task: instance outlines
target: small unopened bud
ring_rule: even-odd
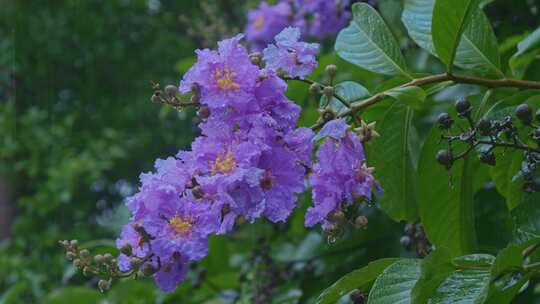
[[[446,168],[449,169],[451,168],[454,160],[453,161],[453,156],[451,151],[449,150],[439,150],[436,156],[437,161]]]
[[[334,87],[330,86],[325,86],[323,90],[323,94],[328,97],[330,98],[334,96],[335,91]]]
[[[132,248],[130,244],[125,244],[125,245],[121,247],[120,252],[127,256],[131,256],[132,254]]]
[[[495,155],[491,152],[488,153],[484,152],[479,154],[479,160],[483,163],[487,164],[491,166],[495,166],[496,164],[496,159]]]
[[[325,72],[331,77],[335,76],[335,75],[337,71],[337,66],[333,64],[332,64],[325,66]]]
[[[200,118],[205,119],[209,117],[210,115],[210,111],[209,107],[205,106],[201,106],[198,111],[197,113]]]
[[[91,271],[90,267],[86,266],[85,266],[82,271],[83,275],[85,276],[89,276],[91,275]]]
[[[113,254],[107,253],[103,255],[104,262],[108,263],[112,261],[115,258],[111,255]]]
[[[140,266],[141,261],[142,260],[136,257],[132,257],[130,261],[131,268],[136,269]]]
[[[441,113],[438,118],[439,128],[445,130],[450,129],[453,123],[453,119],[451,117],[448,113]]]
[[[338,210],[331,212],[327,217],[330,221],[335,222],[340,222],[344,220],[345,219],[345,215],[342,211]]]
[[[70,242],[70,246],[75,248],[76,247],[78,246],[78,241],[76,240],[71,240]]]
[[[351,301],[354,303],[352,304],[364,304],[365,302],[365,296],[363,292],[357,289],[354,289],[349,296]]]
[[[79,268],[81,268],[83,264],[81,260],[80,259],[76,259],[74,260],[73,261],[73,266],[78,269]]]
[[[490,121],[486,119],[483,118],[479,120],[477,124],[477,128],[480,134],[484,136],[486,136],[490,134],[492,125]]]
[[[86,249],[84,249],[80,251],[79,255],[83,258],[85,258],[85,259],[89,257],[89,251]]]
[[[66,258],[68,261],[72,261],[76,258],[76,254],[70,251],[66,252]]]
[[[469,101],[468,101],[464,98],[459,98],[456,102],[455,106],[458,113],[458,114],[462,116],[467,115],[470,113],[471,109],[471,105]]]
[[[178,88],[176,86],[172,85],[167,85],[165,88],[165,93],[171,97],[175,97],[178,91]]]
[[[66,240],[63,240],[59,241],[59,244],[64,247],[65,247],[69,246],[69,242]]]
[[[160,103],[162,99],[161,98],[158,94],[153,94],[151,98],[151,101],[154,103]]]
[[[98,285],[99,290],[102,292],[107,291],[110,287],[110,282],[106,280],[99,280]]]
[[[355,226],[359,228],[366,229],[368,225],[368,221],[367,217],[363,216],[358,216],[355,220]]]
[[[522,121],[525,125],[529,125],[532,121],[532,110],[528,104],[521,104],[516,107],[515,112],[516,117]]]
[[[254,52],[250,54],[249,53],[249,58],[252,64],[259,66],[261,64],[262,60],[262,56],[260,52]]]
[[[310,93],[316,95],[321,93],[321,86],[319,84],[315,83],[314,83],[310,85],[309,89]]]
[[[94,256],[94,260],[97,265],[98,263],[98,265],[103,263],[104,262],[105,262],[104,256],[100,254],[98,254]]]
[[[146,264],[143,268],[142,272],[144,276],[150,276],[154,274],[157,270],[156,268],[149,264]]]

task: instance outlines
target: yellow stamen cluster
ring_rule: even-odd
[[[226,66],[223,70],[217,69],[214,70],[214,75],[217,80],[217,84],[221,89],[225,90],[229,90],[236,89],[240,88],[240,85],[236,82],[235,81],[238,74],[236,72],[232,71],[227,67]]]
[[[216,158],[215,162],[211,163],[211,170],[212,174],[221,173],[225,174],[228,173],[233,172],[236,167],[236,162],[233,157],[232,153],[229,151],[223,156],[222,154],[218,154],[217,158]]]
[[[178,237],[182,237],[187,235],[191,232],[192,224],[190,221],[182,218],[177,215],[176,215],[169,220],[169,224],[173,229],[175,233]]]

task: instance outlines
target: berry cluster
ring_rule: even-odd
[[[520,172],[515,172],[524,177],[524,184],[523,191],[532,192],[540,191],[540,179],[536,177],[536,170],[540,164],[540,121],[540,110],[537,111],[533,120],[533,111],[528,104],[520,104],[515,108],[514,115],[521,124],[516,124],[512,116],[508,115],[500,119],[481,118],[476,121],[473,120],[471,103],[465,99],[458,99],[455,105],[458,117],[466,121],[467,128],[459,126],[455,128],[460,130],[460,134],[452,134],[452,130],[456,123],[449,113],[441,113],[438,118],[438,123],[441,130],[446,131],[446,134],[441,135],[441,139],[448,142],[448,149],[439,150],[436,156],[438,162],[449,170],[457,160],[464,158],[471,152],[476,151],[480,162],[492,166],[496,165],[496,152],[498,148],[503,150],[514,149],[524,151],[524,162]],[[460,153],[455,152],[457,143],[465,144],[466,148]]]
[[[306,211],[305,224],[308,228],[320,223],[325,230],[337,230],[336,221],[329,218],[356,203],[372,199],[373,190],[381,191],[372,174],[373,169],[366,166],[364,153],[361,140],[342,118],[327,122],[315,138],[311,129],[296,127],[301,108],[286,98],[287,83],[279,77],[301,79],[310,74],[317,64],[315,57],[319,45],[299,41],[300,29],[286,28],[276,36],[276,43],[267,47],[261,54],[248,54],[247,50],[240,42],[242,35],[218,42],[218,50],[197,50],[198,60],[184,76],[178,88],[168,85],[163,91],[155,84],[152,101],[170,105],[180,110],[187,106],[196,106],[202,121],[198,126],[202,134],[191,144],[191,151],[180,151],[173,157],[156,160],[154,172],[141,174],[139,192],[128,199],[126,204],[132,215],[129,223],[125,225],[116,243],[121,253],[117,261],[108,259],[106,264],[81,264],[80,268],[99,269],[89,273],[104,277],[103,288],[115,277],[142,274],[152,277],[163,291],[173,291],[184,279],[189,265],[204,258],[208,252],[208,239],[210,235],[230,233],[236,223],[265,218],[274,223],[286,221],[296,205],[298,194],[306,190],[306,179],[311,184],[314,205]],[[320,142],[315,163],[311,158],[315,139]],[[183,102],[185,95],[191,95],[189,102]]]
[[[411,223],[405,225],[404,232],[405,233],[400,239],[400,243],[406,250],[410,251],[414,250],[418,257],[425,257],[430,253],[432,249],[431,245],[428,240],[423,228],[422,224],[409,224]]]

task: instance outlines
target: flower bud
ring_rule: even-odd
[[[200,118],[205,119],[209,117],[210,115],[210,111],[209,107],[205,106],[201,106],[198,111],[197,113]]]
[[[319,84],[315,83],[314,83],[310,85],[309,89],[310,93],[316,95],[316,94],[320,94],[321,92],[321,88]]]
[[[81,268],[83,264],[81,260],[80,259],[76,259],[74,260],[73,261],[73,266],[78,269],[79,268]]]
[[[325,72],[331,77],[335,76],[335,75],[337,71],[337,66],[333,64],[332,64],[325,66]]]
[[[78,241],[76,240],[71,240],[70,242],[70,246],[73,247],[78,247]]]
[[[456,101],[455,106],[457,111],[459,115],[463,116],[469,114],[471,110],[471,105],[469,101],[468,101],[464,98],[460,98]]]
[[[132,248],[130,244],[126,244],[121,247],[120,252],[127,256],[131,256],[132,254]]]
[[[98,286],[99,290],[102,292],[103,292],[109,289],[110,287],[110,282],[106,280],[102,280],[104,279],[100,280],[99,279]]]
[[[172,85],[167,85],[165,88],[165,93],[171,97],[177,96],[176,95],[178,91],[178,88],[176,86]]]
[[[532,121],[532,110],[528,104],[521,104],[516,107],[515,112],[516,117],[522,121],[525,125],[529,125]]]
[[[159,94],[154,93],[151,98],[151,102],[155,103],[159,103],[161,102],[161,98]]]
[[[339,209],[328,214],[327,218],[331,221],[334,222],[342,222],[345,218],[345,214],[341,211]]]
[[[352,304],[364,304],[366,299],[365,300],[365,296],[363,292],[357,289],[354,289],[349,296],[351,301],[354,303]]]
[[[85,266],[82,271],[83,275],[85,276],[89,276],[91,275],[91,271],[90,267],[86,266]]]
[[[203,196],[204,195],[201,187],[197,185],[198,186],[193,187],[192,192],[193,196],[197,199],[201,199]]]
[[[477,128],[480,134],[484,136],[486,136],[490,134],[492,125],[490,121],[486,119],[483,118],[479,120],[477,124]]]
[[[409,249],[412,244],[412,240],[411,237],[407,236],[402,236],[400,239],[400,244],[407,249]]]
[[[83,258],[85,258],[85,259],[89,257],[89,251],[86,249],[84,249],[80,251],[79,255]]]
[[[260,52],[254,52],[250,54],[249,53],[249,58],[252,64],[259,66],[261,66],[260,65],[262,61],[262,56]]]
[[[437,153],[436,158],[439,163],[444,166],[448,169],[450,169],[453,163],[453,156],[451,151],[449,150],[439,150]]]
[[[334,96],[335,91],[334,87],[330,86],[325,86],[323,90],[323,94],[328,97],[330,98]]]
[[[66,252],[66,258],[68,261],[72,261],[76,258],[76,254],[70,251]]]
[[[98,254],[94,256],[94,260],[97,265],[98,263],[98,265],[103,263],[104,262],[105,262],[104,256],[100,254]]]
[[[479,160],[483,163],[487,164],[491,166],[495,166],[496,164],[496,160],[495,156],[492,152],[486,153],[488,152],[484,152],[479,154]]]
[[[142,260],[136,257],[132,257],[130,261],[130,265],[132,269],[137,269],[140,265],[141,261]]]
[[[201,96],[200,95],[200,88],[198,84],[197,83],[193,83],[191,86],[191,91],[193,95]]]
[[[367,217],[363,216],[358,216],[355,220],[355,225],[356,227],[366,229],[368,224],[368,220]]]
[[[156,268],[149,264],[145,264],[142,270],[143,275],[149,277],[147,276],[152,276],[157,270]]]
[[[115,258],[111,255],[113,254],[107,253],[103,255],[103,258],[104,262],[108,263],[112,261]]]
[[[451,128],[452,124],[453,124],[453,120],[449,114],[447,113],[441,113],[438,117],[438,121],[440,129],[446,130]]]

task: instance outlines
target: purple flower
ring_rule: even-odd
[[[263,57],[267,64],[267,68],[271,69],[276,71],[280,69],[288,73],[290,77],[303,77],[310,74],[317,65],[316,56],[319,48],[319,44],[313,43],[307,43],[300,41],[300,30],[297,28],[287,27],[275,37],[276,44],[269,45],[263,52]]]
[[[179,284],[183,282],[185,275],[187,271],[188,265],[187,259],[181,256],[176,256],[176,257],[163,263],[160,268],[158,272],[154,275],[154,279],[156,283],[162,291],[167,292],[173,292]]]
[[[350,13],[346,9],[350,2],[350,0],[340,0],[336,1],[330,0],[296,0],[295,5],[298,9],[297,13],[295,15],[293,25],[300,28],[305,35],[321,39],[336,33],[346,25],[350,17]]]
[[[292,18],[292,10],[288,2],[283,1],[273,6],[268,5],[266,1],[262,1],[257,9],[250,9],[248,13],[248,22],[245,30],[246,36],[246,40],[251,43],[254,50],[262,50],[266,45],[272,41],[273,37],[289,24]]]
[[[198,86],[201,96],[201,103],[207,105],[212,109],[223,108],[227,106],[235,107],[245,105],[252,102],[252,94],[259,72],[258,67],[252,64],[249,58],[247,50],[238,42],[242,39],[243,35],[239,34],[232,38],[218,42],[218,51],[208,50],[197,50],[198,59],[196,63],[184,76],[179,88],[180,92],[185,93],[190,91],[194,85]]]
[[[366,166],[363,148],[357,136],[351,131],[344,132],[348,127],[344,120],[336,120],[329,123],[323,130],[327,137],[317,151],[317,162],[313,168],[314,172],[310,175],[309,180],[312,186],[312,194],[314,206],[308,209],[305,220],[305,225],[309,227],[322,222],[324,229],[331,224],[326,218],[330,212],[340,210],[344,206],[350,205],[360,199],[371,199],[373,190],[379,187],[372,174],[372,169]]]

